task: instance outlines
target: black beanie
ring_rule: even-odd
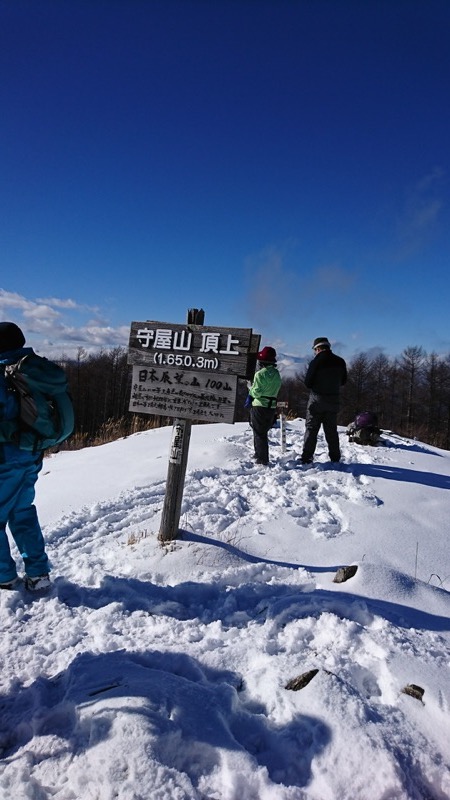
[[[0,322],[0,353],[23,347],[25,343],[25,338],[20,328],[14,322]]]

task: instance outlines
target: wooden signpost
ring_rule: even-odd
[[[280,426],[280,437],[281,453],[284,454],[286,450],[286,411],[288,407],[288,403],[285,401],[277,401],[277,411],[279,412]]]
[[[238,377],[252,379],[261,338],[250,329],[211,327],[203,326],[204,311],[190,308],[185,325],[153,321],[133,322],[131,326],[128,360],[133,369],[129,411],[174,417],[165,499],[159,535],[160,542],[174,540],[178,532],[192,421],[233,423],[235,418]]]

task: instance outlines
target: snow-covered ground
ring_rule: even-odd
[[[385,446],[370,449],[349,443],[342,428],[343,465],[330,465],[322,438],[312,468],[298,466],[305,424],[299,420],[287,424],[287,450],[281,454],[279,429],[271,430],[271,468],[256,466],[251,459],[252,437],[248,424],[193,426],[181,516],[182,537],[163,547],[158,541],[172,428],[153,430],[105,446],[47,457],[37,488],[37,504],[53,567],[53,589],[44,597],[0,591],[2,642],[0,682],[0,798],[19,800],[440,800],[450,797],[450,453],[384,433]],[[338,568],[356,564],[356,575],[344,583],[332,582]],[[311,682],[296,691],[285,686],[308,672]],[[425,690],[422,699],[402,692],[410,684]]]

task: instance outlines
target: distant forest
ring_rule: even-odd
[[[340,425],[347,426],[359,411],[369,410],[377,413],[380,427],[406,437],[414,438],[444,449],[450,449],[450,353],[445,359],[432,352],[429,356],[420,346],[407,347],[399,357],[390,358],[382,354],[373,356],[361,352],[347,362],[349,378],[341,393],[341,408],[338,420]],[[171,424],[173,419],[129,412],[128,408],[131,391],[131,368],[127,363],[127,348],[116,348],[91,355],[80,349],[76,360],[60,360],[66,371],[75,407],[77,429],[65,447],[73,449],[104,443],[142,430]],[[294,377],[284,378],[279,398],[288,403],[287,418],[305,417],[308,393],[303,381],[306,368]],[[244,380],[239,385],[237,421],[248,420],[248,412],[243,406],[247,390]]]

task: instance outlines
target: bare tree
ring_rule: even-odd
[[[345,425],[354,418],[358,411],[369,410],[377,413],[381,427],[393,430],[402,435],[414,436],[439,447],[450,449],[450,353],[445,359],[432,352],[429,357],[420,346],[407,347],[399,358],[390,359],[382,353],[372,358],[366,353],[358,353],[348,366],[349,379],[341,394],[340,424]],[[80,446],[125,435],[157,425],[168,424],[168,419],[129,412],[128,408],[131,391],[131,370],[127,362],[127,350],[121,347],[90,354],[80,347],[75,360],[60,359],[67,373],[75,407],[76,425],[74,446]],[[289,416],[305,417],[309,393],[304,383],[306,364],[299,373],[283,380],[279,398],[288,402]],[[247,389],[245,381],[239,381],[237,420],[248,420],[248,414],[243,405]]]
[[[409,436],[414,435],[413,430],[415,419],[414,414],[417,402],[416,390],[421,376],[421,372],[425,357],[425,353],[422,347],[416,346],[405,348],[402,354],[401,359],[402,370],[406,381],[407,401],[406,415],[407,423],[407,431]]]

